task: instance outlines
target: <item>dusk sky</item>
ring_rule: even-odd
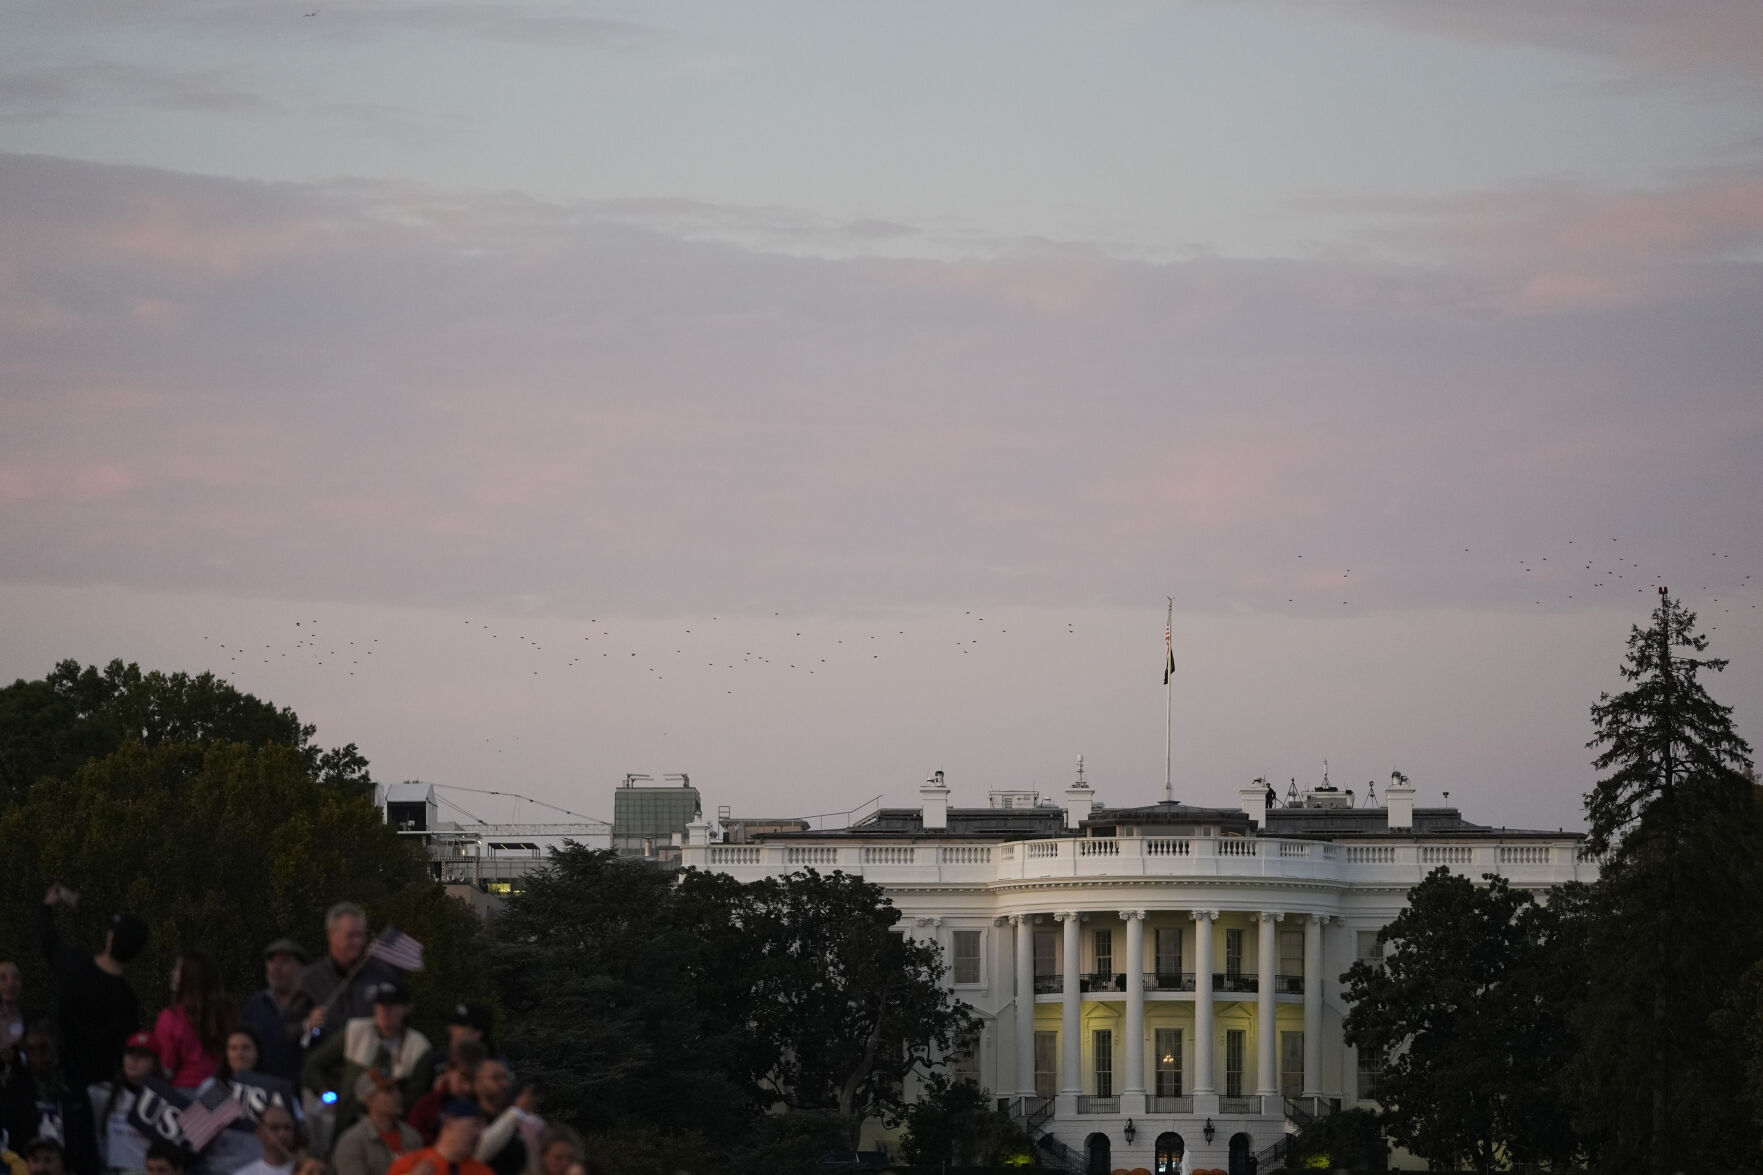
[[[790,816],[917,801],[917,783],[940,767],[963,805],[1000,786],[1062,790],[1080,753],[1103,802],[1146,803],[1162,796],[1164,597],[1175,597],[1174,793],[1228,807],[1252,778],[1382,788],[1393,769],[1479,823],[1576,828],[1591,779],[1588,712],[1664,583],[1685,599],[1732,668],[1707,682],[1754,745],[1763,740],[1763,13],[1757,0],[1420,0],[946,4],[119,3],[17,0],[0,21],[0,680],[41,677],[61,657],[216,673],[317,723],[320,744],[358,743],[377,776],[516,793],[603,818],[624,772],[689,772],[711,811]],[[541,819],[534,806],[484,800],[475,815]]]

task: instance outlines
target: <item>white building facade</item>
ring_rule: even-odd
[[[1439,865],[1473,877],[1493,872],[1532,892],[1596,876],[1573,834],[1490,828],[1466,823],[1453,808],[1414,809],[1412,787],[1388,788],[1386,808],[1352,808],[1348,796],[1321,788],[1294,805],[1273,808],[1264,785],[1242,790],[1239,808],[1219,809],[1168,803],[1121,809],[1100,808],[1081,777],[1057,808],[1028,793],[994,793],[988,808],[952,808],[940,772],[922,788],[920,809],[884,809],[849,830],[780,833],[753,844],[717,844],[703,822],[689,829],[682,863],[749,880],[806,869],[853,873],[882,886],[902,915],[901,930],[941,945],[954,994],[977,1012],[984,1028],[958,1069],[1007,1102],[1045,1150],[1079,1169],[1177,1171],[1185,1151],[1191,1167],[1248,1175],[1285,1135],[1317,1114],[1369,1101],[1371,1074],[1343,1041],[1342,975],[1357,959],[1377,956],[1376,933],[1399,913],[1412,886]]]

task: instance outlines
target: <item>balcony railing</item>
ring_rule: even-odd
[[[1169,972],[1165,973],[1146,973],[1143,977],[1144,991],[1176,992],[1194,992],[1196,984],[1196,977],[1194,972],[1184,972],[1178,973]]]
[[[1063,992],[1063,977],[1061,973],[1052,975],[1038,975],[1034,977],[1034,990],[1036,994],[1058,994]]]
[[[1224,1114],[1251,1114],[1258,1113],[1260,1109],[1260,1098],[1252,1096],[1221,1096],[1219,1100],[1219,1113]]]
[[[1303,975],[1280,974],[1275,977],[1275,990],[1277,994],[1302,995],[1304,991],[1304,979]]]
[[[1213,990],[1238,993],[1258,991],[1258,975],[1227,971],[1213,974]]]
[[[1079,1095],[1077,1099],[1077,1113],[1082,1114],[1119,1114],[1120,1101],[1119,1096]]]
[[[1175,1095],[1173,1096],[1154,1096],[1148,1099],[1148,1112],[1160,1114],[1187,1114],[1193,1112],[1193,1097],[1189,1095]]]
[[[1080,990],[1094,992],[1124,992],[1126,988],[1126,974],[1107,972],[1094,972],[1082,977]]]

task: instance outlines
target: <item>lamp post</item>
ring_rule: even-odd
[[[1205,1122],[1202,1132],[1206,1143],[1210,1145],[1213,1141],[1216,1133],[1216,1129],[1212,1120],[1209,1116]]]
[[[1129,1117],[1123,1129],[1123,1135],[1126,1142],[1129,1146],[1133,1143],[1136,1133],[1135,1125],[1131,1117]]]

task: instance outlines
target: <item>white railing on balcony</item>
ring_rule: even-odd
[[[1089,1095],[1079,1095],[1077,1099],[1077,1110],[1078,1114],[1118,1114],[1120,1109],[1120,1100],[1118,1096]]]
[[[887,882],[922,880],[980,886],[1001,882],[1054,880],[1059,878],[1126,879],[1141,877],[1254,878],[1345,886],[1361,882],[1410,887],[1440,864],[1471,877],[1497,871],[1521,885],[1542,886],[1595,878],[1600,862],[1585,860],[1571,841],[1511,843],[1460,841],[1444,844],[1399,840],[1382,843],[1339,843],[1266,837],[1126,837],[1054,837],[1010,843],[938,843],[942,838],[927,838],[928,843],[807,843],[788,841],[748,845],[685,846],[682,856],[686,865],[777,873],[808,867],[861,873],[874,867]]]

